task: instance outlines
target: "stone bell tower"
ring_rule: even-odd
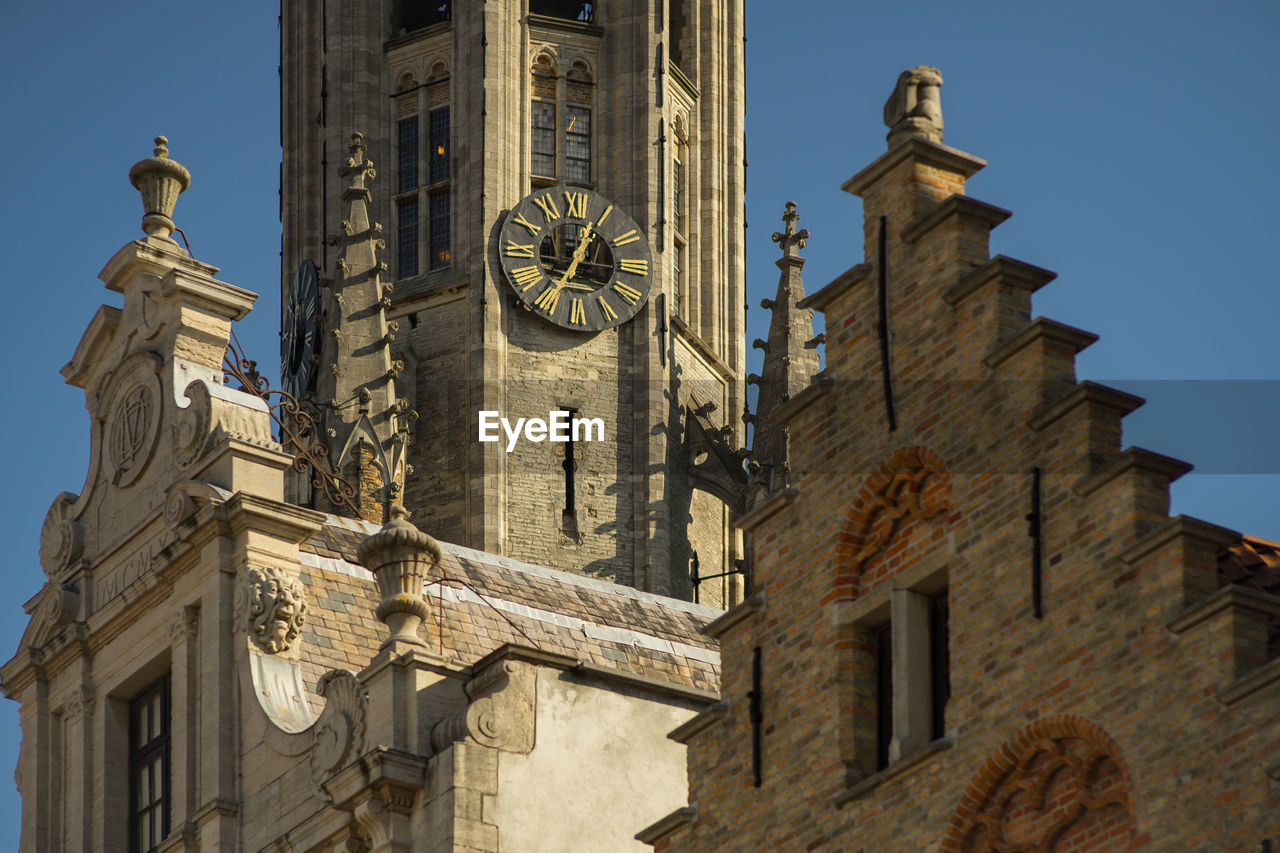
[[[423,530],[448,541],[559,569],[595,575],[660,593],[690,596],[689,567],[696,553],[702,575],[729,574],[700,590],[703,603],[730,603],[740,597],[740,541],[731,523],[732,503],[702,486],[698,465],[739,463],[732,453],[708,453],[706,434],[718,449],[743,447],[745,388],[743,11],[741,0],[623,0],[603,3],[556,0],[493,0],[483,3],[330,0],[322,4],[283,0],[281,25],[283,278],[286,306],[313,262],[322,290],[314,332],[327,342],[316,351],[289,350],[296,365],[309,358],[313,369],[285,367],[285,381],[322,414],[331,401],[316,385],[355,357],[332,349],[333,297],[343,294],[340,271],[349,185],[336,174],[353,132],[363,132],[364,156],[379,167],[367,207],[371,234],[380,231],[384,311],[390,330],[389,364],[403,363],[394,385],[384,464],[394,466],[393,438],[403,435],[403,471],[383,470],[381,501],[402,500]],[[634,317],[589,333],[525,306],[502,262],[505,253],[524,252],[530,274],[568,281],[567,260],[576,242],[606,209],[629,215],[648,254],[628,270],[642,303]],[[480,442],[479,412],[495,412],[512,423],[562,410],[604,423],[604,440]],[[550,225],[531,244],[513,247],[498,239],[506,218],[531,207],[536,192],[548,206],[536,225],[572,215],[576,197],[591,199],[578,224]],[[633,246],[621,231],[607,247]]]

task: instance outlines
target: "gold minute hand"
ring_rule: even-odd
[[[594,235],[594,223],[588,223],[582,230],[579,239],[579,244],[573,253],[570,265],[556,285],[558,289],[562,289],[573,276],[579,265],[585,258],[588,246]]]

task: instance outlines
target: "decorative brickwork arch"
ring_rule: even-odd
[[[1140,847],[1135,839],[1131,777],[1117,743],[1096,723],[1074,714],[1039,720],[1027,726],[993,754],[971,779],[947,828],[940,849],[944,853],[1121,853]]]
[[[843,558],[837,561],[835,584],[837,598],[852,598],[859,594],[865,564],[886,549],[904,522],[927,519],[949,510],[951,506],[951,482],[944,462],[936,452],[922,445],[896,450],[867,478],[853,502],[846,521],[839,548]]]

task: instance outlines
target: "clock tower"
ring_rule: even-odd
[[[281,22],[283,283],[286,306],[296,314],[313,294],[292,292],[318,280],[316,336],[330,336],[308,361],[295,333],[287,343],[284,379],[327,424],[352,403],[317,391],[329,375],[370,376],[343,387],[364,399],[367,430],[388,432],[380,501],[403,501],[419,527],[444,540],[556,569],[591,575],[659,593],[693,597],[690,566],[703,576],[724,575],[697,588],[701,602],[726,606],[741,598],[741,543],[730,520],[740,506],[742,470],[731,451],[744,445],[744,73],[742,0],[492,0],[469,2],[394,0],[283,0]],[[378,247],[381,290],[364,310],[343,296],[350,179],[339,177],[353,133],[361,132],[368,166],[368,234]],[[362,370],[374,347],[331,346],[366,309],[384,314],[382,362]],[[351,443],[339,427],[329,435],[334,457]],[[561,417],[586,429],[542,430]],[[300,482],[299,500],[314,501]]]

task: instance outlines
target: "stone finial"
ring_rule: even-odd
[[[804,248],[810,235],[807,229],[796,230],[796,223],[800,217],[796,211],[796,204],[793,200],[785,203],[785,211],[782,217],[784,224],[784,231],[772,233],[772,241],[779,244],[785,258],[798,257],[798,250]]]
[[[418,634],[418,627],[429,615],[428,605],[423,595],[423,588],[428,579],[440,576],[441,549],[434,538],[420,531],[408,521],[408,512],[401,504],[391,506],[391,520],[359,546],[357,554],[359,562],[374,574],[382,596],[375,615],[390,627],[391,635],[382,645],[383,649],[398,642],[424,645]]]
[[[154,156],[140,161],[133,166],[129,173],[130,182],[141,194],[145,213],[142,223],[142,230],[149,236],[175,243],[170,236],[176,227],[172,218],[178,195],[189,187],[191,178],[189,171],[179,163],[169,158],[166,136],[156,136]]]
[[[943,122],[939,88],[944,82],[938,67],[921,65],[901,73],[893,92],[884,106],[884,122],[890,129],[888,136],[890,148],[911,136],[920,137],[938,143],[943,139]]]

